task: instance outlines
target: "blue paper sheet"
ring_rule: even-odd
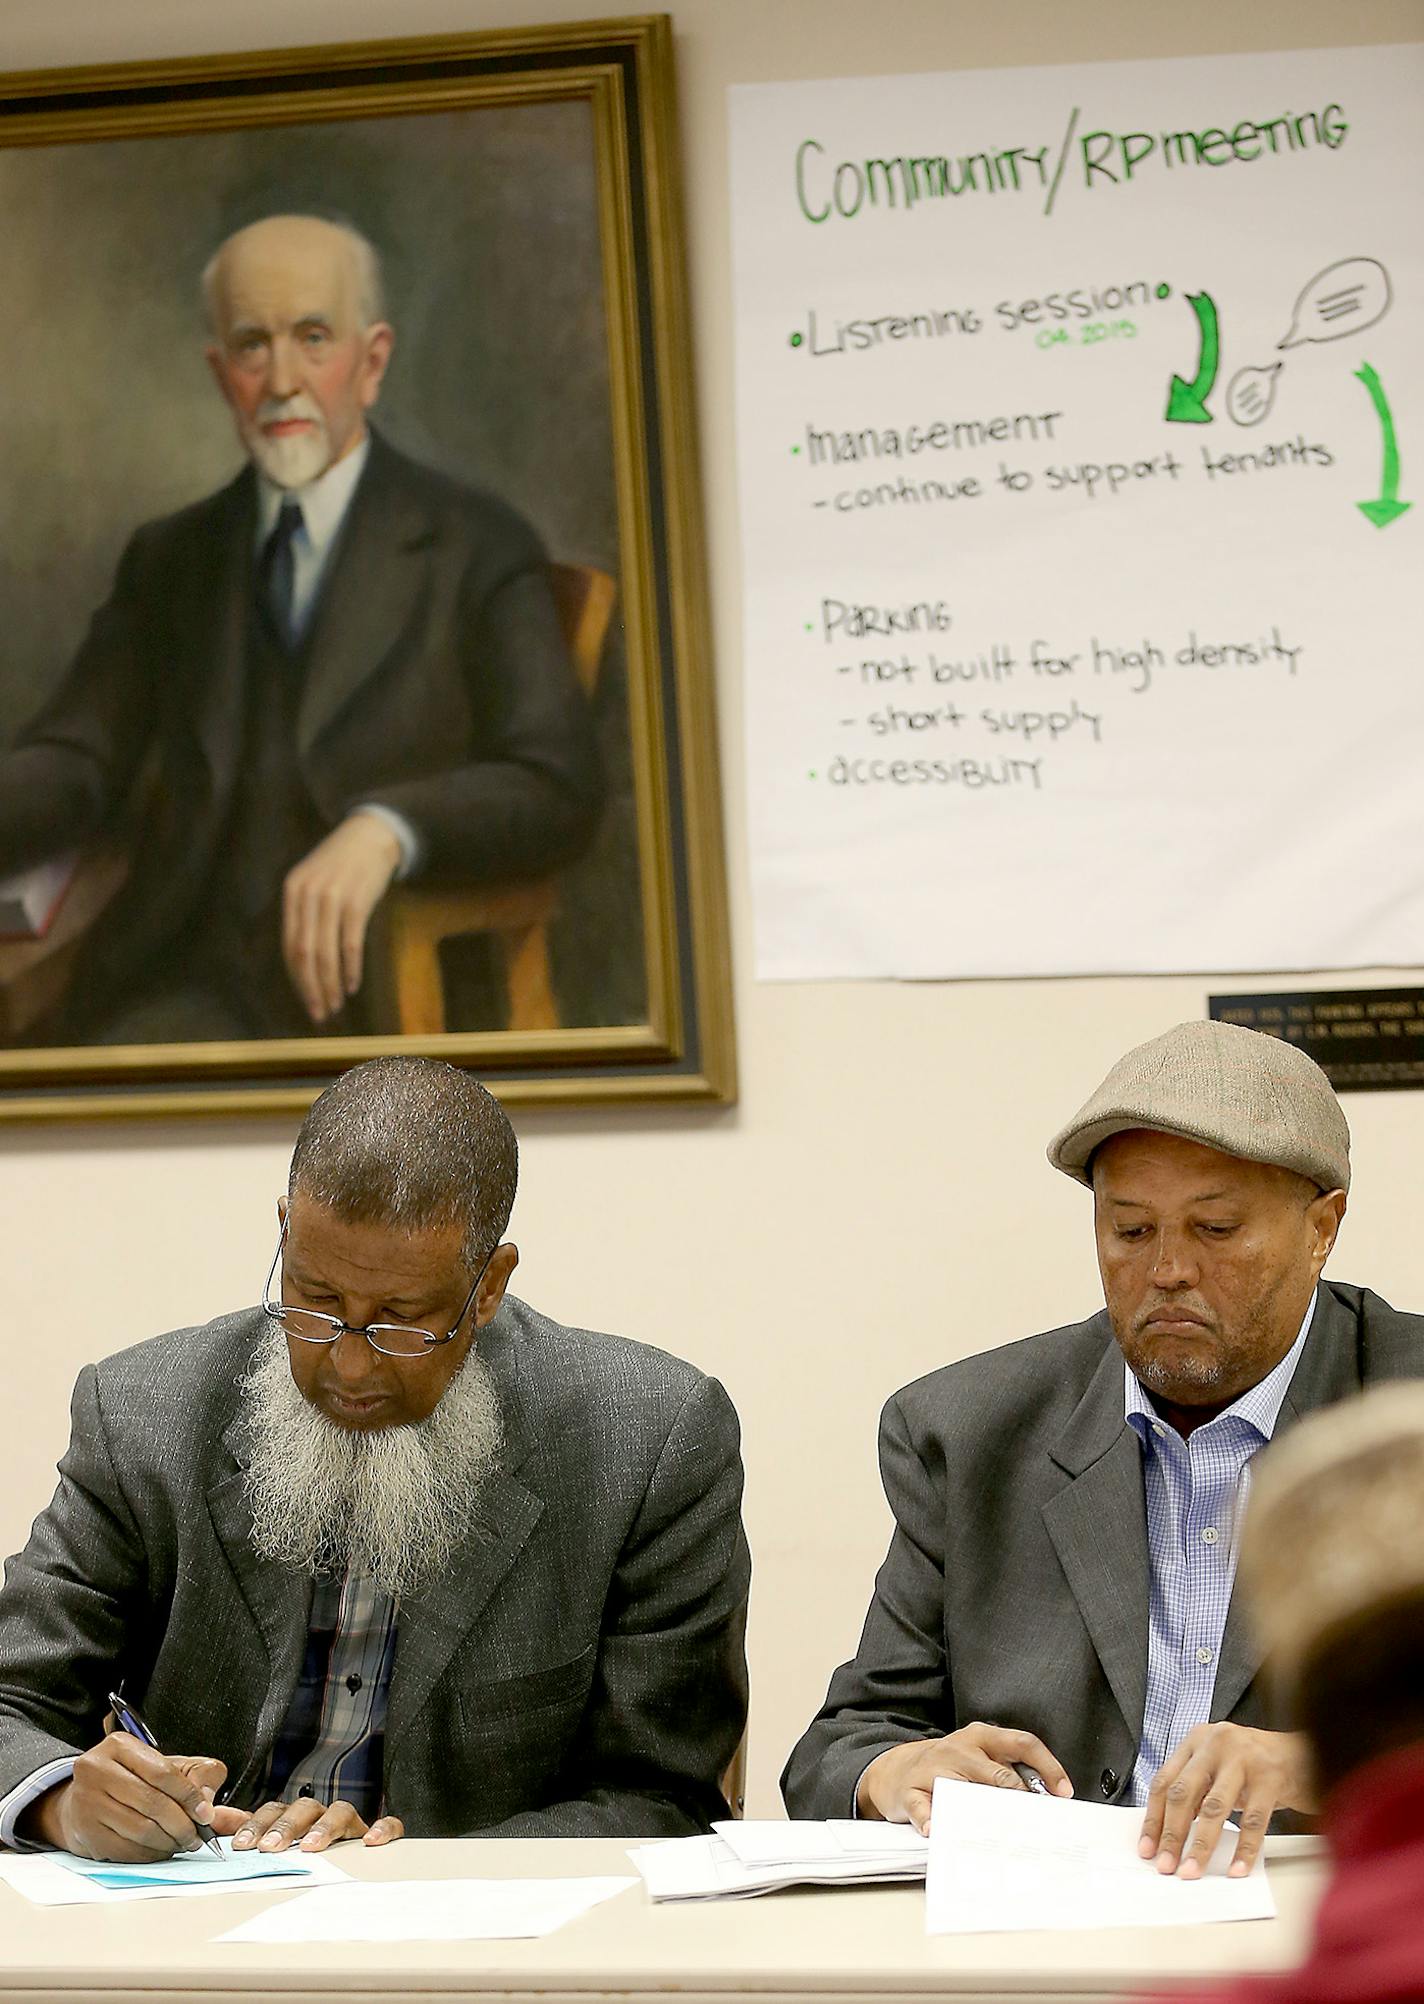
[[[68,1853],[54,1853],[55,1861],[89,1882],[117,1890],[146,1886],[215,1884],[280,1877],[310,1877],[308,1864],[289,1855],[252,1852],[233,1853],[225,1842],[221,1861],[209,1849],[181,1854],[169,1860],[135,1864],[86,1859]]]

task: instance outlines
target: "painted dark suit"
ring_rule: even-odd
[[[254,584],[257,484],[251,467],[213,497],[138,529],[122,556],[115,583],[60,687],[0,765],[0,873],[18,869],[101,832],[136,800],[131,879],[88,936],[71,1014],[76,1037],[179,968],[213,974],[258,1011],[254,1034],[311,1033],[280,964],[280,893],[283,874],[357,805],[381,803],[403,816],[421,842],[420,877],[473,883],[535,873],[572,859],[590,838],[601,796],[590,718],[564,646],[538,538],[505,504],[415,464],[375,435],[304,642],[286,652],[259,615]]]

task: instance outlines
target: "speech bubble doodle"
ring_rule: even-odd
[[[1244,367],[1235,372],[1227,385],[1225,403],[1228,416],[1238,425],[1251,426],[1263,421],[1273,406],[1280,372],[1285,364],[1280,361],[1273,364],[1256,367]]]
[[[1314,275],[1295,301],[1290,331],[1277,345],[1280,349],[1335,340],[1361,331],[1379,322],[1392,303],[1392,288],[1387,270],[1375,259],[1358,257],[1336,262]]]

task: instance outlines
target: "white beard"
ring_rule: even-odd
[[[331,437],[325,420],[317,404],[302,392],[291,397],[264,401],[252,419],[242,421],[243,440],[260,471],[275,485],[286,490],[300,489],[319,477],[332,463]],[[263,423],[285,418],[309,420],[317,429],[293,437],[271,438],[262,430]]]
[[[368,1576],[398,1602],[443,1570],[470,1521],[477,1490],[497,1466],[502,1443],[502,1420],[492,1376],[473,1348],[428,1418],[419,1424],[364,1430],[342,1428],[305,1400],[292,1379],[285,1339],[274,1333],[241,1383],[253,1452],[244,1483],[253,1519],[253,1543],[259,1555],[299,1571],[339,1575],[347,1570]]]

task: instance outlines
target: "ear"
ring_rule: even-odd
[[[1347,1198],[1343,1188],[1319,1193],[1308,1205],[1306,1213],[1308,1224],[1313,1231],[1312,1262],[1314,1273],[1318,1276],[1332,1250],[1345,1213]]]
[[[360,399],[363,408],[370,409],[377,401],[383,379],[393,351],[395,336],[390,324],[378,321],[365,331],[366,352],[360,378]]]
[[[476,1297],[473,1321],[476,1328],[484,1327],[497,1312],[519,1260],[518,1248],[512,1243],[507,1242],[497,1247],[487,1266]]]
[[[288,1198],[285,1193],[278,1197],[276,1205],[279,1227],[285,1227],[288,1213]]]

